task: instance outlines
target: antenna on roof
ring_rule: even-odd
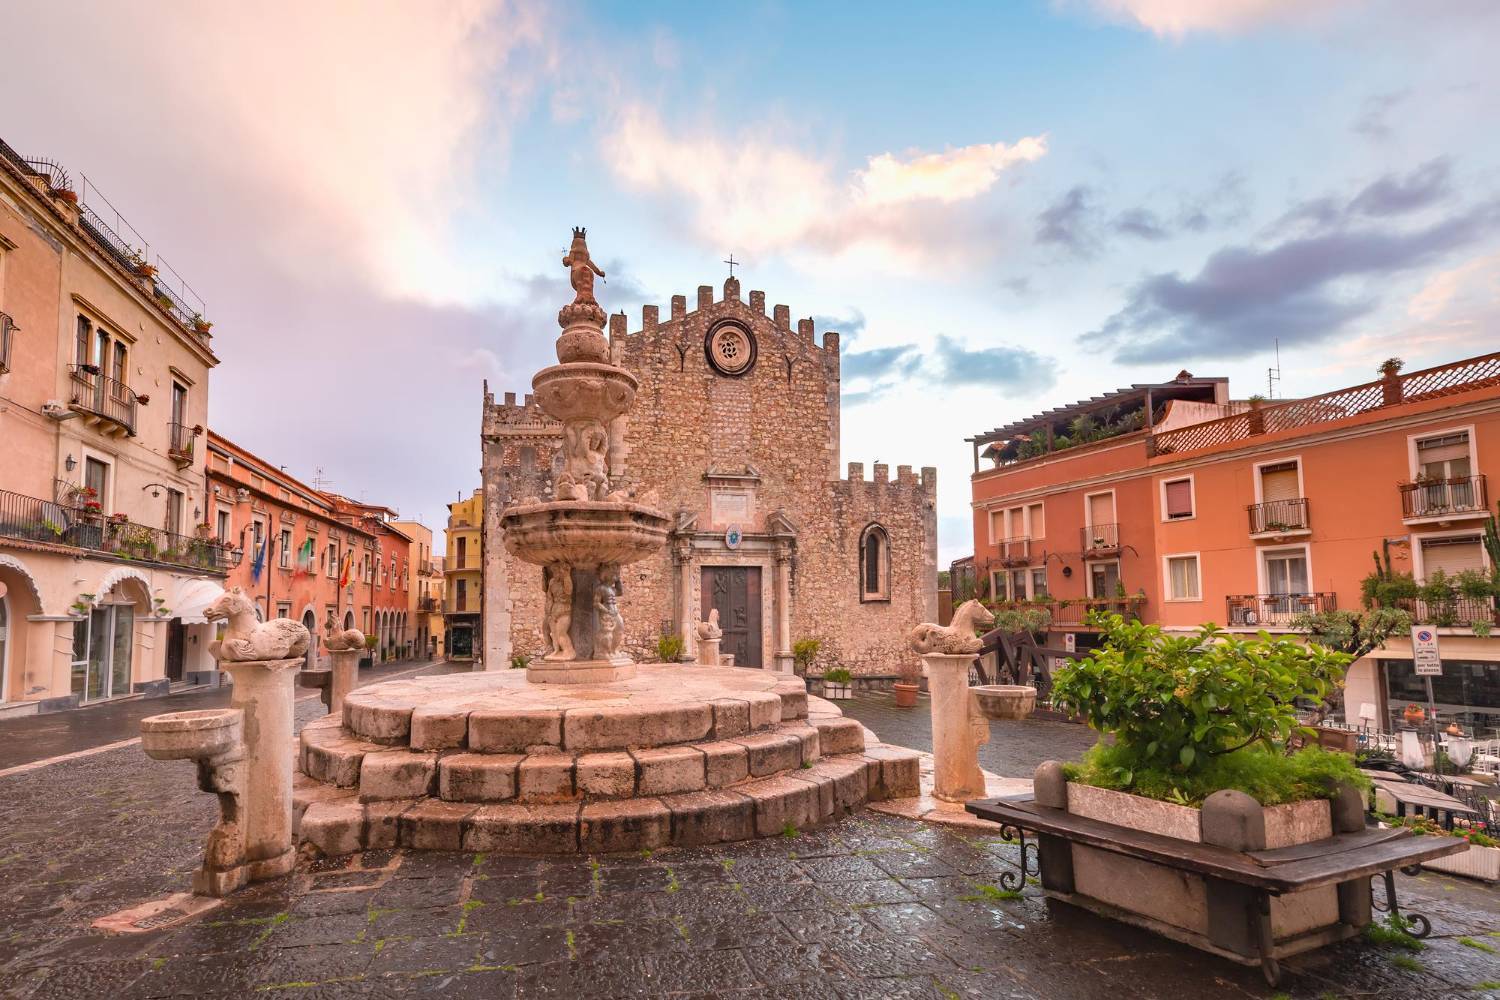
[[[313,481],[314,487],[320,491],[327,491],[328,482],[325,477],[323,468],[319,466],[315,470],[315,475]]]
[[[1278,385],[1281,380],[1281,367],[1279,361],[1279,338],[1274,340],[1275,364],[1267,369],[1268,388],[1267,399],[1276,399]]]

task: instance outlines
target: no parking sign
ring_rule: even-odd
[[[1442,669],[1438,637],[1434,628],[1426,626],[1414,626],[1411,633],[1415,674],[1419,676],[1442,676]]]

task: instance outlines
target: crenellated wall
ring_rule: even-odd
[[[631,652],[652,657],[662,632],[685,632],[707,612],[699,591],[703,567],[739,565],[760,569],[762,665],[789,667],[790,642],[811,636],[824,640],[824,659],[870,673],[893,673],[906,657],[903,634],[910,625],[936,616],[935,470],[901,466],[894,481],[882,464],[868,483],[856,463],[843,480],[839,452],[840,335],[829,330],[818,337],[811,318],[791,324],[789,307],[776,304],[768,316],[764,292],[752,291],[743,302],[738,280],[730,278],[716,301],[712,286],[699,286],[692,310],[685,295],[672,296],[665,320],[657,306],[645,306],[636,332],[622,312],[609,317],[611,357],[640,380],[635,404],[612,431],[610,472],[678,521],[672,544],[661,556],[623,569],[621,603]],[[528,654],[541,646],[539,573],[533,568],[509,566],[500,541],[499,515],[507,504],[529,496],[548,497],[557,454],[558,429],[532,401],[507,392],[499,404],[486,389],[483,438],[486,503],[486,657],[510,658],[505,642]],[[860,600],[859,537],[871,521],[884,527],[891,540],[890,600]],[[728,323],[754,340],[754,363],[730,375],[711,364],[709,339]],[[783,592],[788,600],[789,637],[778,628]],[[732,524],[743,539],[734,550],[725,541]]]

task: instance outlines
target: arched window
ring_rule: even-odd
[[[869,524],[861,535],[859,552],[860,570],[860,591],[862,602],[891,600],[890,581],[890,547],[887,531],[878,524]]]

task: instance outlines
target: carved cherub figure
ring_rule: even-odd
[[[603,424],[597,421],[585,420],[566,425],[564,429],[566,463],[564,471],[557,479],[560,498],[579,500],[605,499],[609,492],[606,459],[609,442],[608,433]]]
[[[576,658],[570,635],[572,615],[572,587],[571,572],[567,566],[544,566],[546,597],[545,620],[545,636],[547,651],[544,658],[550,660],[570,660]]]
[[[599,658],[612,658],[619,653],[623,640],[623,620],[618,608],[613,580],[601,580],[595,590],[595,606],[597,627],[595,656]]]
[[[574,227],[569,253],[562,258],[562,264],[570,269],[570,283],[575,292],[575,303],[597,304],[594,294],[594,276],[605,277],[605,273],[592,261],[586,243],[586,228]]]

